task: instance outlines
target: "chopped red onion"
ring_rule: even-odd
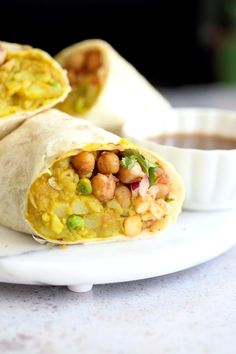
[[[145,175],[142,179],[139,186],[139,192],[140,196],[144,199],[147,193],[149,186],[149,180],[147,175]]]
[[[132,198],[133,199],[137,197],[139,193],[139,188],[140,182],[135,182],[131,184],[131,188]]]

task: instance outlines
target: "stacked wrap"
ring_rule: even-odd
[[[73,45],[61,51],[55,58],[65,68],[68,60],[73,53],[84,53],[87,51],[98,51],[101,55],[104,74],[104,82],[93,106],[82,116],[96,125],[114,132],[119,133],[122,123],[128,119],[134,119],[134,125],[136,120],[143,119],[148,115],[152,117],[154,121],[160,119],[162,115],[171,109],[169,102],[129,63],[105,41],[96,39],[97,40],[87,40]],[[58,107],[71,115],[77,116],[76,111],[69,110],[63,105]]]
[[[64,100],[68,94],[70,89],[66,73],[54,59],[48,54],[42,50],[33,48],[29,46],[4,42],[0,42],[0,89],[1,87],[0,98],[0,139],[16,128],[18,126],[26,119],[38,113],[47,109]],[[58,79],[59,83],[61,86],[60,91],[56,97],[51,99],[45,99],[38,103],[38,107],[34,108],[21,108],[21,100],[24,95],[23,90],[40,89],[27,83],[27,77],[22,77],[20,69],[16,67],[25,60],[26,57],[32,64],[34,60],[44,64],[48,67],[46,68],[51,70]],[[6,92],[7,97],[11,98],[15,109],[14,113],[6,114],[1,115],[5,108],[5,99],[1,97],[1,95]],[[1,78],[4,77],[3,72],[4,70],[8,75],[9,81],[14,79],[15,83],[15,87],[9,87],[9,82],[3,79],[1,83]],[[6,58],[1,60],[4,51],[6,51]],[[12,62],[12,57],[16,56],[15,65]],[[43,75],[49,75],[46,71]],[[32,107],[34,102],[32,98]]]

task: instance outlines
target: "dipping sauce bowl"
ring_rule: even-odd
[[[197,210],[221,210],[225,209],[236,208],[236,112],[216,109],[186,108],[173,109],[168,115],[140,120],[136,121],[130,120],[125,123],[123,127],[123,135],[133,141],[140,144],[149,149],[154,151],[166,160],[173,164],[176,169],[183,178],[186,190],[186,196],[184,204],[184,209]],[[171,144],[184,146],[183,147],[175,146]]]

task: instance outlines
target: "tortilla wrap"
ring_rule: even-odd
[[[39,49],[36,49],[29,46],[12,43],[0,42],[0,85],[1,89],[0,96],[0,139],[20,125],[25,119],[51,107],[64,100],[70,91],[70,88],[66,72],[60,66],[49,54]],[[38,65],[37,74],[33,71]],[[47,82],[39,81],[46,77]],[[4,53],[5,60],[3,57],[3,51]]]
[[[80,100],[80,91],[76,85],[72,87],[72,92],[68,97],[64,104],[59,105],[58,108],[72,115],[81,117],[82,116],[98,126],[119,134],[122,123],[131,117],[134,117],[134,121],[140,119],[145,119],[145,116],[149,115],[157,119],[161,119],[161,115],[172,108],[169,103],[130,63],[116,52],[114,48],[103,40],[95,39],[93,40],[87,40],[73,45],[61,51],[55,58],[63,67],[67,67],[68,60],[76,53],[85,53],[91,51],[96,51],[100,53],[101,57],[101,67],[99,68],[102,78],[102,83],[96,98],[90,108],[84,112],[76,111],[74,104],[74,100],[73,95]]]
[[[0,163],[2,167],[0,173],[0,201],[0,224],[15,230],[39,236],[35,238],[39,241],[43,239],[56,244],[88,243],[100,241],[123,240],[133,238],[146,238],[154,235],[175,221],[181,210],[184,194],[184,190],[182,180],[172,166],[159,158],[156,154],[130,143],[126,140],[95,126],[83,119],[77,119],[54,109],[39,114],[26,121],[22,125],[7,136],[0,143]],[[32,201],[33,195],[32,188],[43,178],[47,175],[47,188],[54,192],[61,194],[52,188],[57,188],[58,180],[51,181],[51,166],[66,160],[84,150],[93,152],[101,150],[110,151],[131,151],[125,149],[135,149],[151,162],[156,163],[168,174],[171,203],[164,202],[166,210],[159,220],[155,220],[150,230],[145,230],[132,237],[128,237],[122,233],[104,237],[93,237],[68,240],[64,240],[55,235],[46,236],[36,227],[31,224],[33,205],[38,202]],[[42,190],[37,191],[34,198],[38,198]],[[95,196],[87,196],[94,201]],[[67,177],[68,173],[63,178],[63,184]],[[102,204],[95,199],[96,203]]]

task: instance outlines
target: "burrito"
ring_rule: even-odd
[[[82,119],[76,119],[55,109],[41,113],[26,121],[0,142],[0,163],[2,167],[0,173],[0,223],[15,230],[31,234],[39,241],[45,240],[57,244],[70,244],[129,239],[134,238],[146,238],[156,234],[171,223],[175,221],[181,210],[184,192],[182,181],[172,166],[158,158],[154,153],[137,146]]]
[[[101,40],[86,40],[62,50],[55,58],[63,67],[67,69],[70,83],[72,87],[72,91],[64,102],[58,105],[59,109],[75,116],[82,116],[97,125],[101,127],[118,133],[122,124],[127,118],[134,117],[135,120],[142,119],[148,114],[158,119],[163,112],[170,109],[170,105],[150,83],[130,64],[122,57],[107,43]]]
[[[28,46],[4,42],[0,42],[0,139],[6,135],[28,117],[39,112],[51,107],[57,103],[63,101],[70,91],[70,87],[66,73],[54,59],[49,56],[46,52]]]

